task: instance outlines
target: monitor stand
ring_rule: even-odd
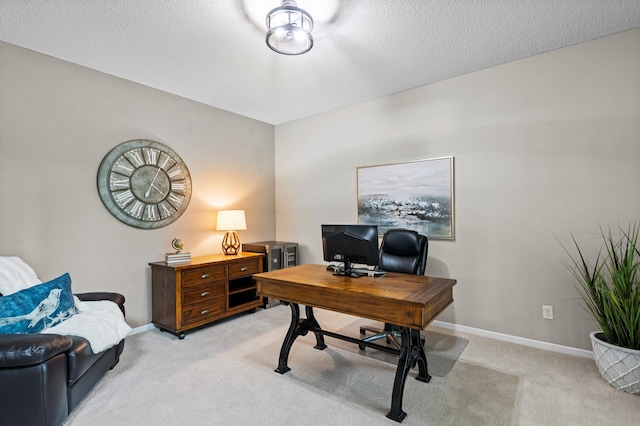
[[[334,265],[329,265],[326,269],[332,271],[333,275],[346,276],[356,278],[363,276],[376,277],[381,277],[387,274],[386,272],[381,270],[363,268],[363,269],[351,267],[350,262],[344,262],[350,267],[346,268],[344,264]]]
[[[348,276],[353,278],[357,278],[363,276],[367,276],[368,274],[366,271],[354,269],[349,259],[345,259],[345,261],[341,264],[333,267],[333,275]]]

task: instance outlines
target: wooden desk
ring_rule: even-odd
[[[298,266],[254,275],[259,295],[279,299],[290,303],[292,315],[291,323],[282,345],[277,372],[283,374],[290,370],[287,364],[291,346],[298,336],[313,332],[316,338],[316,349],[326,349],[323,336],[326,335],[363,346],[372,347],[399,355],[392,396],[391,410],[386,416],[400,423],[407,414],[401,410],[404,386],[409,370],[418,364],[419,372],[416,379],[426,382],[430,380],[426,358],[419,333],[453,301],[452,290],[457,280],[395,273],[388,273],[383,277],[367,277],[353,278],[334,275],[322,265],[305,264]],[[313,314],[313,307],[321,308],[402,326],[402,349],[398,351],[394,349],[331,332],[321,328]],[[300,319],[299,303],[305,305],[306,319]]]

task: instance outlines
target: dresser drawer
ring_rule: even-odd
[[[182,305],[188,305],[205,301],[221,297],[225,297],[225,281],[219,281],[221,282],[208,283],[190,286],[183,290],[182,295]]]
[[[182,272],[182,283],[183,287],[201,284],[207,282],[224,279],[227,277],[227,267],[223,265],[219,265],[217,266],[205,267]]]
[[[229,264],[229,278],[232,279],[237,277],[250,276],[257,273],[262,272],[259,267],[260,265],[260,258],[236,263]]]
[[[261,272],[263,254],[255,253],[240,253],[236,255],[221,254],[193,257],[190,262],[171,265],[165,261],[151,262],[152,288],[152,323],[161,329],[174,333],[182,340],[185,336],[185,332],[243,312],[257,308],[261,304],[252,275]]]
[[[212,320],[226,312],[226,300],[225,296],[220,298],[216,298],[202,303],[187,306],[183,306],[182,312],[183,322],[184,326],[202,322],[205,323]]]

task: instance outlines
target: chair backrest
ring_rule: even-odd
[[[383,237],[380,249],[379,269],[389,272],[396,272],[420,275],[424,275],[426,266],[428,249],[428,240],[426,236],[422,235],[415,231],[403,229],[393,229],[386,232]]]

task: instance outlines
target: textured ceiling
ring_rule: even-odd
[[[283,56],[272,51],[264,44],[266,12],[281,4],[276,0],[0,0],[0,40],[272,124],[278,124],[349,105],[611,34],[640,27],[640,0],[298,0],[298,6],[308,11],[315,21],[313,50],[301,56]]]

